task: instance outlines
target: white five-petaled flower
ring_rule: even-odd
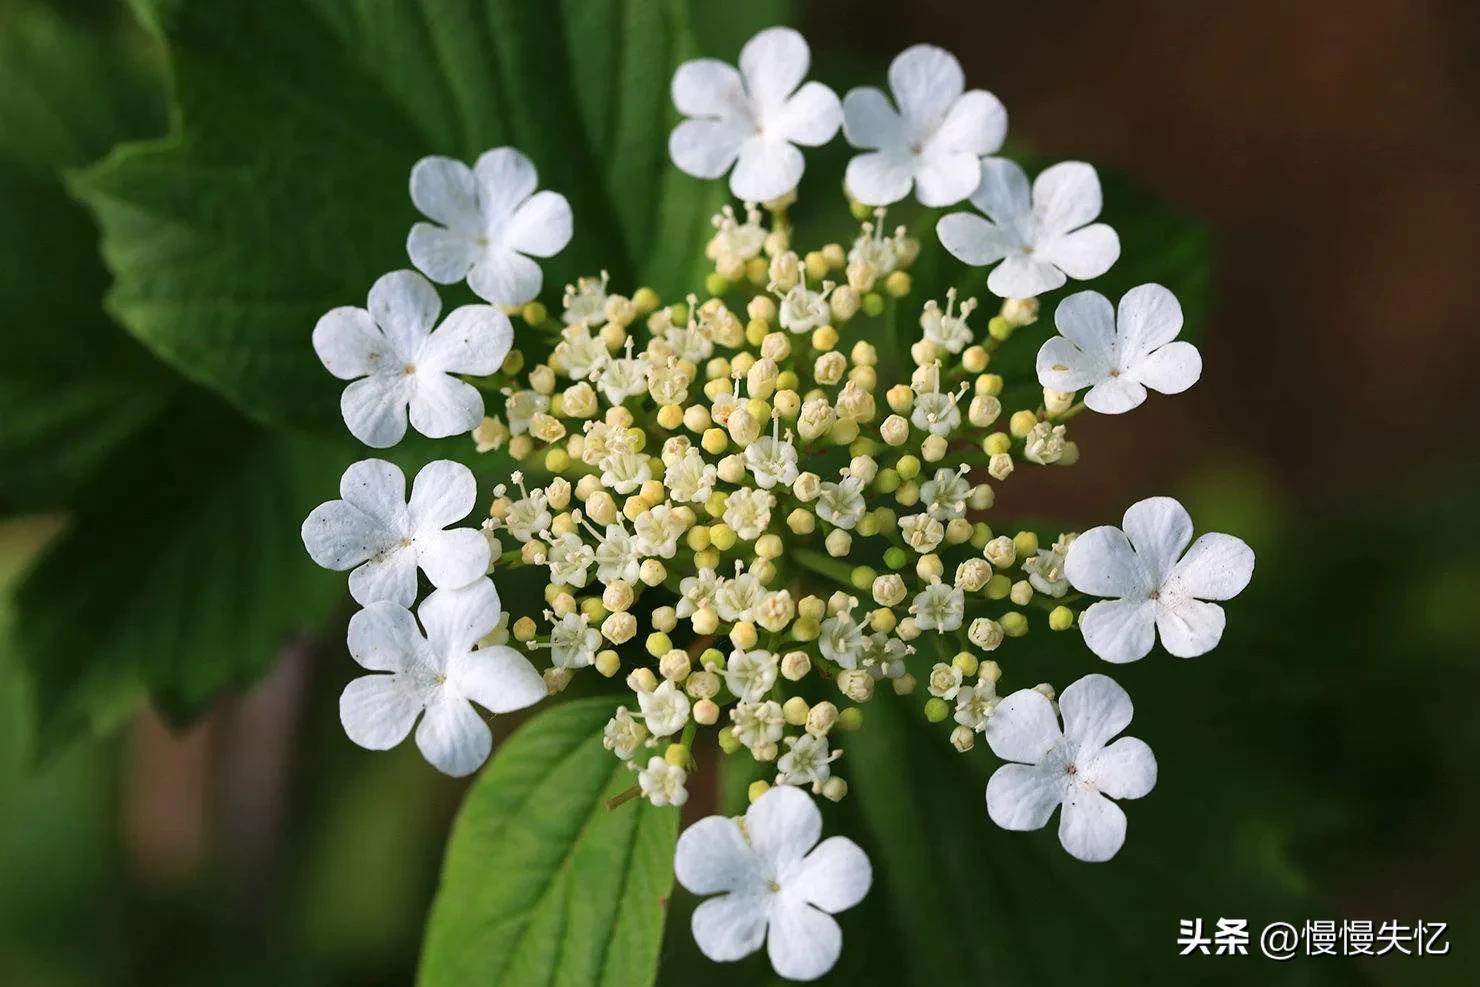
[[[1127,692],[1107,676],[1091,673],[1065,689],[1059,699],[1062,731],[1050,700],[1034,689],[1019,690],[998,702],[986,725],[985,736],[995,754],[1012,763],[1002,766],[991,776],[986,791],[987,811],[994,822],[1008,830],[1034,830],[1045,826],[1056,807],[1062,806],[1059,828],[1060,842],[1071,855],[1083,861],[1103,861],[1112,858],[1125,841],[1126,815],[1112,799],[1134,799],[1148,794],[1156,784],[1157,766],[1151,750],[1143,741],[1129,736],[1110,743],[1131,722],[1133,707]]]
[[[497,371],[512,346],[513,332],[507,316],[490,305],[459,306],[438,326],[441,302],[435,288],[417,272],[402,270],[381,276],[369,290],[367,309],[344,305],[321,316],[312,333],[313,346],[326,369],[338,379],[351,381],[341,396],[341,412],[350,433],[374,449],[394,446],[404,435],[408,416],[418,432],[435,439],[471,431],[483,419],[484,403],[479,391],[453,374],[487,375]]]
[[[414,619],[407,607],[388,601],[375,602],[353,616],[348,627],[348,649],[357,663],[375,673],[350,681],[340,699],[341,722],[351,740],[371,750],[387,750],[402,742],[424,711],[416,736],[417,747],[432,765],[451,776],[465,776],[478,768],[489,754],[492,734],[471,703],[476,703],[497,714],[534,705],[548,694],[542,677],[522,654],[504,645],[475,650],[476,643],[495,628],[502,610],[492,581],[481,579],[467,587],[435,590],[421,604]]]
[[[1169,497],[1150,497],[1131,506],[1123,517],[1123,530],[1107,525],[1091,529],[1075,539],[1065,559],[1065,573],[1076,590],[1095,596],[1115,598],[1096,603],[1083,613],[1079,621],[1087,646],[1102,659],[1120,664],[1137,660],[1149,653],[1159,631],[1162,646],[1175,657],[1194,657],[1210,651],[1220,640],[1225,624],[1224,609],[1208,600],[1229,600],[1243,590],[1253,575],[1255,554],[1243,540],[1222,533],[1206,533],[1188,548],[1193,532],[1192,520],[1181,504]]]
[[[831,141],[841,123],[842,109],[834,91],[817,81],[801,84],[810,65],[810,50],[800,33],[779,26],[759,32],[741,50],[738,69],[714,59],[697,59],[681,64],[675,73],[671,88],[673,103],[687,118],[669,135],[670,158],[683,171],[698,178],[715,179],[730,171],[730,189],[741,200],[763,202],[777,199],[795,189],[805,168],[802,155],[795,145],[816,146]]]
[[[1165,394],[1182,393],[1199,379],[1202,367],[1199,351],[1189,342],[1175,340],[1183,325],[1182,309],[1173,293],[1158,284],[1146,284],[1131,289],[1120,299],[1118,315],[1106,297],[1091,290],[1067,296],[1055,310],[1055,322],[1060,334],[1045,341],[1037,356],[1037,378],[1044,387],[1068,393],[1089,387],[1083,401],[1090,410],[1109,415],[1132,410],[1145,400],[1147,387]]]
[[[435,282],[451,285],[465,278],[474,293],[494,304],[522,305],[538,296],[542,286],[542,269],[531,257],[551,257],[563,250],[572,237],[572,213],[566,197],[551,191],[536,192],[538,180],[534,164],[515,148],[503,147],[484,152],[470,169],[461,162],[443,157],[424,157],[411,169],[410,194],[418,210],[437,223],[415,223],[407,239],[407,252],[413,264]]]
[[[693,912],[692,929],[701,951],[713,961],[733,961],[753,953],[766,943],[771,964],[780,976],[795,980],[815,980],[834,966],[841,950],[842,934],[833,914],[856,905],[868,891],[873,876],[867,856],[852,840],[837,836],[821,841],[821,815],[811,798],[796,787],[780,786],[770,789],[750,806],[742,821],[717,815],[700,820],[681,834],[675,853],[675,877],[691,893],[716,896],[703,901]]]
[[[353,569],[348,580],[351,596],[363,606],[386,600],[408,608],[416,598],[418,566],[435,587],[452,589],[468,585],[486,574],[490,556],[489,542],[478,528],[443,529],[467,516],[477,500],[476,481],[467,466],[448,460],[432,461],[417,474],[408,503],[404,475],[398,467],[382,460],[370,459],[352,464],[340,478],[341,499],[324,503],[313,510],[302,526],[301,537],[315,563],[337,571]]]
[[[881,90],[867,86],[849,91],[843,102],[843,125],[846,138],[854,147],[874,149],[854,157],[847,166],[846,185],[853,197],[869,205],[886,205],[904,198],[913,188],[921,204],[932,207],[949,206],[969,196],[980,182],[980,159],[1000,149],[1008,126],[1006,112],[997,97],[983,90],[965,91],[965,77],[957,59],[946,50],[921,43],[904,50],[889,66],[889,82],[898,111]]]
[[[1065,162],[1049,167],[1037,176],[1030,192],[1027,177],[1018,165],[1001,157],[982,160],[980,184],[970,200],[987,218],[963,211],[940,218],[936,231],[943,246],[958,259],[974,267],[1000,263],[988,277],[988,289],[1001,298],[1030,298],[1062,286],[1068,276],[1082,281],[1106,273],[1118,257],[1121,248],[1115,231],[1106,224],[1092,222],[1101,212],[1102,194],[1095,168],[1083,162]]]

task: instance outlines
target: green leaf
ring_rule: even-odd
[[[173,5],[150,15],[167,42],[179,106],[176,130],[168,139],[125,146],[75,184],[105,230],[104,254],[117,279],[109,304],[119,319],[162,358],[265,422],[333,422],[336,390],[314,358],[308,339],[316,318],[332,306],[359,303],[375,276],[407,265],[404,240],[417,215],[406,192],[409,169],[424,154],[446,154],[468,161],[489,147],[510,143],[532,156],[544,186],[567,195],[576,216],[576,237],[562,255],[544,264],[546,299],[577,275],[609,269],[619,289],[633,289],[639,276],[670,293],[684,288],[722,188],[679,175],[666,164],[669,74],[678,60],[694,53],[685,2],[486,0],[344,4],[336,0],[264,0],[253,4]]]
[[[441,884],[429,921],[419,979],[423,985],[599,985],[642,987],[655,979],[667,897],[672,886],[678,811],[635,799],[609,811],[603,801],[634,783],[634,774],[602,747],[600,729],[613,710],[610,698],[568,702],[544,712],[512,734],[472,789],[453,828]]]

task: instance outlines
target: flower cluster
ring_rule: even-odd
[[[684,804],[695,745],[709,735],[724,753],[764,765],[746,820],[704,819],[679,841],[677,878],[697,893],[728,891],[695,912],[695,937],[713,959],[738,959],[767,939],[777,972],[805,980],[832,967],[840,934],[827,914],[856,904],[868,887],[868,859],[850,841],[823,840],[814,797],[845,798],[847,738],[878,691],[912,697],[958,752],[983,741],[1005,762],[986,787],[989,817],[1007,829],[1041,828],[1060,804],[1062,845],[1081,860],[1107,860],[1123,843],[1126,819],[1114,801],[1149,793],[1157,770],[1149,747],[1132,737],[1110,742],[1131,720],[1130,698],[1108,677],[1091,674],[1057,693],[1046,683],[1007,692],[999,652],[1038,623],[1057,633],[1078,627],[1091,652],[1112,663],[1145,657],[1158,634],[1170,654],[1196,656],[1218,643],[1226,601],[1250,580],[1254,556],[1238,538],[1210,533],[1191,544],[1191,518],[1168,497],[1134,504],[1122,524],[1041,541],[1032,531],[997,531],[988,520],[998,489],[1020,469],[1071,467],[1080,457],[1068,423],[1085,410],[1112,415],[1193,385],[1202,369],[1171,291],[1149,283],[1113,302],[1091,290],[1062,298],[1038,351],[1034,399],[1011,407],[993,356],[1040,320],[1039,294],[1105,273],[1120,255],[1092,166],[1066,161],[1029,178],[1001,156],[1007,114],[990,92],[967,90],[958,61],[928,44],[907,49],[889,68],[890,94],[866,87],[839,97],[807,76],[809,48],[793,30],[769,29],[747,43],[736,68],[708,58],[681,65],[672,83],[681,121],[669,140],[674,164],[699,178],[728,177],[741,206],[713,216],[704,291],[667,299],[642,286],[621,294],[605,272],[566,287],[558,317],[539,301],[539,258],[558,253],[573,234],[569,205],[538,187],[533,165],[513,148],[490,150],[474,166],[428,157],[412,169],[411,198],[434,223],[417,223],[406,244],[414,266],[376,281],[367,308],[334,309],[315,328],[314,345],[329,372],[345,380],[343,415],[351,433],[373,448],[395,445],[410,425],[429,438],[470,432],[477,453],[501,450],[519,465],[489,491],[482,528],[454,527],[481,503],[471,472],[455,462],[434,461],[418,474],[408,501],[399,469],[372,458],[346,471],[340,495],[304,522],[303,540],[317,563],[351,573],[350,655],[375,674],[350,683],[340,708],[350,738],[376,750],[398,744],[425,710],[416,741],[431,763],[454,775],[473,771],[489,753],[489,732],[469,702],[502,713],[563,690],[584,668],[626,684],[603,735],[605,747],[633,769],[631,792],[661,806]],[[804,244],[790,218],[806,147],[830,142],[839,129],[857,149],[844,181],[857,232],[845,241]],[[886,209],[913,194],[922,207],[976,206],[939,216],[934,235],[953,257],[989,272],[990,301],[957,292],[917,300],[911,271],[926,244]],[[488,574],[534,569],[545,591],[543,608],[507,617]],[[462,282],[491,305],[464,305],[438,324],[440,284]],[[433,588],[413,615],[419,569]]]

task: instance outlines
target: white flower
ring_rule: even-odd
[[[664,737],[679,732],[688,723],[690,708],[689,700],[671,680],[664,680],[656,689],[646,692],[639,692],[637,697],[648,730],[654,737]]]
[[[1126,818],[1114,800],[1144,797],[1156,785],[1157,765],[1151,750],[1143,741],[1130,737],[1107,743],[1129,725],[1134,708],[1125,690],[1106,676],[1093,673],[1068,686],[1058,700],[1064,726],[1061,732],[1051,701],[1033,689],[1020,690],[1000,701],[986,728],[986,739],[997,756],[1017,763],[1001,766],[990,779],[985,793],[989,815],[999,826],[1011,830],[1036,830],[1046,825],[1055,807],[1062,806],[1059,829],[1060,842],[1071,855],[1086,862],[1111,859],[1125,841]]]
[[[1029,582],[1036,591],[1057,598],[1065,596],[1070,585],[1064,570],[1066,557],[1077,536],[1072,534],[1061,535],[1050,549],[1038,549],[1035,556],[1024,561],[1022,567],[1029,575]]]
[[[811,786],[814,794],[820,794],[824,783],[831,775],[830,763],[842,754],[842,750],[830,752],[827,740],[823,737],[806,734],[799,737],[788,738],[786,742],[790,748],[777,761],[776,784],[781,785]]]
[[[319,319],[312,333],[313,347],[327,370],[338,379],[351,381],[342,394],[340,411],[353,437],[373,448],[393,447],[405,434],[408,407],[411,424],[422,434],[435,439],[469,432],[482,422],[484,406],[480,392],[454,374],[488,375],[497,371],[511,348],[514,333],[506,315],[489,305],[470,305],[457,308],[439,325],[435,325],[442,306],[436,288],[414,271],[394,271],[379,278],[370,288],[367,309],[348,306],[333,309]]]
[[[621,760],[630,760],[638,747],[648,736],[647,728],[641,722],[634,718],[625,706],[620,706],[616,713],[603,729],[603,746],[614,753]]]
[[[866,511],[867,505],[861,492],[863,484],[859,478],[849,476],[838,483],[822,483],[819,489],[816,511],[817,517],[842,529],[853,529]]]
[[[547,551],[546,564],[549,570],[550,582],[557,586],[566,585],[576,588],[584,587],[589,580],[589,569],[595,558],[594,550],[584,543],[580,537],[572,532],[567,532],[551,540]]]
[[[756,703],[739,701],[731,709],[730,714],[733,725],[733,735],[741,744],[752,750],[764,744],[773,744],[781,738],[784,718],[781,705],[773,699]]]
[[[700,568],[695,576],[684,577],[680,582],[680,598],[676,607],[676,615],[681,618],[689,617],[703,608],[714,604],[717,592],[722,587],[723,581],[712,568]]]
[[[926,302],[919,320],[924,339],[952,353],[960,353],[974,338],[973,332],[967,324],[967,319],[977,306],[976,298],[970,298],[961,304],[959,312],[955,310],[957,290],[953,287],[947,290],[947,305],[944,313],[933,299]]]
[[[789,487],[798,475],[797,459],[799,454],[792,442],[773,435],[764,436],[747,446],[744,453],[746,464],[761,489],[768,490],[777,485]]]
[[[594,556],[597,566],[597,579],[607,585],[619,581],[631,584],[637,581],[642,557],[636,539],[621,525],[611,524],[606,526],[603,538],[595,550]]]
[[[958,404],[960,394],[935,390],[917,395],[911,417],[911,422],[916,428],[934,435],[944,436],[955,430],[961,423],[961,416]]]
[[[553,624],[550,637],[550,643],[552,662],[555,667],[572,669],[590,666],[594,663],[595,653],[601,643],[601,635],[597,629],[589,627],[589,619],[585,614],[569,613]]]
[[[686,781],[686,770],[676,765],[670,765],[662,756],[654,756],[649,759],[648,766],[638,773],[638,782],[642,795],[650,799],[653,805],[661,807],[667,805],[682,806],[688,799],[688,793],[685,787]]]
[[[1177,657],[1194,657],[1210,651],[1220,640],[1226,620],[1221,606],[1203,601],[1232,599],[1249,583],[1254,567],[1254,553],[1244,541],[1226,534],[1206,533],[1188,548],[1193,531],[1191,517],[1177,500],[1155,496],[1132,505],[1123,516],[1123,531],[1112,526],[1099,526],[1080,535],[1069,549],[1064,570],[1075,590],[1095,596],[1116,598],[1096,603],[1081,615],[1080,624],[1087,645],[1099,657],[1118,664],[1138,660],[1149,652],[1159,631],[1163,648]]]
[[[884,205],[903,199],[914,187],[918,200],[927,207],[949,206],[971,195],[980,180],[980,157],[995,153],[1002,145],[1008,123],[1005,109],[995,95],[979,89],[964,93],[965,79],[959,62],[948,51],[923,43],[906,49],[892,61],[888,77],[898,112],[881,90],[869,87],[852,89],[843,100],[843,129],[848,142],[856,147],[876,149],[854,157],[847,167],[846,186],[858,201],[872,205]]]
[[[535,167],[526,156],[511,147],[501,147],[482,153],[472,168],[446,157],[423,157],[412,169],[410,183],[411,198],[419,210],[436,223],[415,223],[407,239],[407,252],[413,264],[435,282],[453,284],[464,279],[479,297],[496,304],[521,305],[537,297],[542,286],[542,270],[530,257],[551,257],[563,250],[572,237],[572,213],[565,196],[549,191],[536,192],[538,182]]]
[[[959,469],[938,468],[932,479],[920,485],[920,502],[925,508],[930,517],[943,521],[964,517],[967,499],[973,486]]]
[[[981,679],[972,687],[962,688],[956,696],[956,709],[953,717],[955,722],[976,732],[984,731],[999,702],[993,681]]]
[[[948,251],[968,265],[981,266],[1002,262],[989,274],[988,289],[1003,298],[1031,298],[1065,284],[1066,276],[1084,280],[1104,274],[1119,256],[1120,243],[1113,229],[1102,223],[1090,225],[1102,209],[1101,188],[1094,168],[1082,162],[1063,162],[1042,171],[1033,183],[1031,197],[1026,176],[1019,166],[1003,158],[987,158],[981,164],[981,183],[970,199],[988,218],[965,212],[949,214],[937,223],[937,234]]]
[[[808,333],[821,326],[830,323],[831,311],[827,298],[834,288],[833,282],[823,281],[820,292],[808,289],[804,275],[797,284],[782,294],[778,309],[778,320],[782,328],[796,334]],[[773,282],[772,290],[776,290]]]
[[[761,649],[748,651],[737,649],[730,653],[724,674],[727,688],[741,701],[754,702],[760,701],[776,682],[779,669],[779,659],[774,653]]]
[[[1055,310],[1055,322],[1060,334],[1047,340],[1037,354],[1037,375],[1042,386],[1067,393],[1089,387],[1083,401],[1090,410],[1105,414],[1116,414],[1131,410],[1145,401],[1147,387],[1168,395],[1185,391],[1199,379],[1202,367],[1200,354],[1191,342],[1174,341],[1183,325],[1182,309],[1171,291],[1155,283],[1134,287],[1121,298],[1118,315],[1104,296],[1091,290],[1070,295]]]
[[[679,883],[696,895],[717,895],[702,902],[693,913],[692,930],[701,952],[714,961],[735,961],[756,951],[766,941],[771,965],[780,976],[796,980],[815,980],[834,966],[841,949],[842,932],[831,915],[857,904],[869,890],[872,876],[869,860],[859,847],[846,837],[832,837],[819,843],[822,817],[809,795],[791,786],[774,786],[749,806],[743,821],[719,816],[706,817],[687,829],[676,844],[675,875]]]
[[[771,511],[776,499],[771,493],[753,488],[741,488],[728,494],[722,520],[744,541],[753,541],[764,533],[770,522]]]
[[[953,631],[961,626],[965,607],[963,590],[940,582],[932,584],[914,598],[911,609],[919,629],[924,630]]]
[[[865,644],[863,628],[867,623],[855,623],[852,618],[851,611],[844,611],[822,621],[819,631],[818,646],[823,656],[845,669],[857,668],[860,654]]]
[[[610,358],[610,354],[600,336],[592,336],[585,321],[564,328],[561,333],[562,338],[553,351],[554,362],[558,362],[560,370],[572,380],[584,381],[603,366]]]
[[[756,610],[766,595],[766,589],[751,571],[741,571],[732,579],[725,580],[715,593],[714,604],[720,617],[727,622],[746,621],[754,620]]]
[[[416,571],[419,566],[436,588],[458,588],[468,585],[486,574],[490,556],[489,543],[478,528],[443,530],[472,511],[477,497],[477,485],[469,468],[449,460],[432,461],[417,474],[408,504],[404,475],[398,467],[383,460],[369,459],[352,464],[340,478],[341,499],[318,505],[303,523],[301,537],[315,563],[337,571],[353,569],[348,580],[351,596],[364,607],[383,600],[410,607],[417,595]]]
[[[901,677],[905,671],[905,659],[913,650],[902,641],[883,632],[877,632],[866,637],[859,655],[858,666],[866,670],[876,678],[888,678],[893,679]]]
[[[424,635],[408,608],[390,601],[375,602],[353,616],[348,627],[348,651],[361,666],[377,673],[352,680],[340,696],[340,719],[351,741],[371,750],[387,750],[402,742],[420,715],[425,714],[416,733],[416,744],[431,765],[452,776],[471,774],[486,759],[491,747],[490,730],[471,704],[476,703],[497,714],[534,705],[548,694],[542,677],[522,654],[504,645],[475,650],[476,642],[494,629],[500,617],[500,602],[491,580],[481,579],[467,587],[433,591],[416,610]]]
[[[579,277],[575,285],[567,285],[562,300],[563,311],[562,320],[567,326],[580,325],[588,327],[600,327],[606,320],[605,308],[608,296],[606,291],[609,281],[609,274],[604,270],[600,277]]]
[[[686,448],[680,456],[665,466],[664,484],[671,498],[675,501],[697,503],[706,501],[713,492],[717,471],[714,465],[706,462],[701,454],[694,448]]]
[[[537,415],[545,413],[549,410],[551,400],[548,396],[532,390],[511,392],[506,398],[505,410],[511,434],[517,436],[528,432],[532,419]]]
[[[634,523],[637,545],[640,553],[646,556],[660,556],[666,559],[672,559],[677,551],[677,541],[685,529],[683,521],[669,504],[659,504],[640,514]]]
[[[738,69],[714,59],[696,59],[680,65],[672,79],[672,102],[687,118],[674,129],[669,140],[670,157],[681,170],[698,178],[718,178],[735,166],[730,176],[730,190],[740,200],[764,202],[776,199],[795,189],[804,169],[803,156],[794,145],[817,146],[831,141],[841,122],[842,110],[835,92],[816,81],[800,85],[809,68],[810,50],[800,34],[788,28],[776,27],[759,32],[741,50]]]
[[[927,690],[932,696],[946,700],[954,699],[962,687],[963,672],[953,665],[937,661],[932,667],[927,683]]]
[[[943,539],[945,534],[944,525],[927,513],[907,516],[899,521],[900,532],[905,541],[912,549],[921,554],[933,551]]]

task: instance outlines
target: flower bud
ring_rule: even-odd
[[[718,693],[722,680],[717,672],[706,670],[690,672],[685,681],[685,691],[692,697],[696,699],[710,698]]]
[[[645,668],[638,668],[627,675],[626,684],[631,690],[638,693],[645,693],[654,691],[657,687],[657,680],[651,669]]]
[[[813,398],[804,402],[799,415],[797,425],[799,434],[804,441],[812,441],[826,433],[838,418],[825,398]]]
[[[783,717],[786,723],[793,726],[800,726],[807,722],[810,708],[806,700],[799,696],[793,696],[786,700],[782,707]]]
[[[988,542],[983,552],[984,557],[994,568],[1001,570],[1011,568],[1016,561],[1017,555],[1012,538],[1002,535],[994,538]]]
[[[970,423],[977,427],[989,427],[999,418],[1002,409],[1000,400],[993,395],[977,394],[970,402],[967,416]]]
[[[701,725],[707,726],[715,724],[719,718],[720,708],[712,699],[704,698],[695,702],[692,707],[692,715],[695,722]]]
[[[833,529],[827,536],[824,542],[827,553],[834,558],[841,558],[847,555],[851,549],[852,537],[848,531],[841,529]]]
[[[965,753],[973,749],[975,741],[974,733],[970,728],[963,725],[958,725],[953,730],[950,736],[951,744],[958,752]]]
[[[691,661],[687,652],[682,649],[675,648],[664,654],[659,663],[659,673],[663,678],[677,682],[681,682],[689,676],[691,669]]]
[[[823,737],[831,730],[838,717],[837,707],[829,701],[821,701],[809,710],[805,719],[805,729],[807,733],[817,737]]]
[[[1004,631],[999,623],[989,618],[982,617],[974,619],[968,629],[968,638],[971,643],[986,651],[995,650],[1002,642],[1004,638]]]
[[[624,611],[610,613],[602,623],[600,629],[603,637],[610,642],[618,645],[623,644],[632,639],[637,631],[637,622],[635,617],[629,613]]]
[[[872,594],[875,601],[883,607],[892,607],[902,602],[907,594],[907,589],[902,578],[897,574],[890,573],[878,576],[872,583]]]
[[[836,351],[824,353],[817,358],[814,365],[814,378],[819,385],[828,386],[838,384],[847,368],[847,359],[843,354]]]
[[[605,608],[613,613],[625,611],[629,609],[634,599],[634,593],[631,584],[618,580],[606,586],[602,596],[602,603]]]
[[[969,593],[973,593],[982,590],[992,575],[992,567],[985,559],[977,558],[971,558],[959,564],[955,574],[954,585]]]
[[[836,681],[841,693],[852,701],[860,703],[868,701],[872,696],[874,689],[874,681],[869,672],[859,669],[841,671],[838,675]]]
[[[991,477],[999,482],[1005,480],[1014,471],[1014,465],[1011,455],[1007,453],[999,453],[991,456],[989,460],[988,472]]]
[[[839,802],[847,795],[848,785],[845,779],[832,774],[823,784],[821,794],[830,801]]]

